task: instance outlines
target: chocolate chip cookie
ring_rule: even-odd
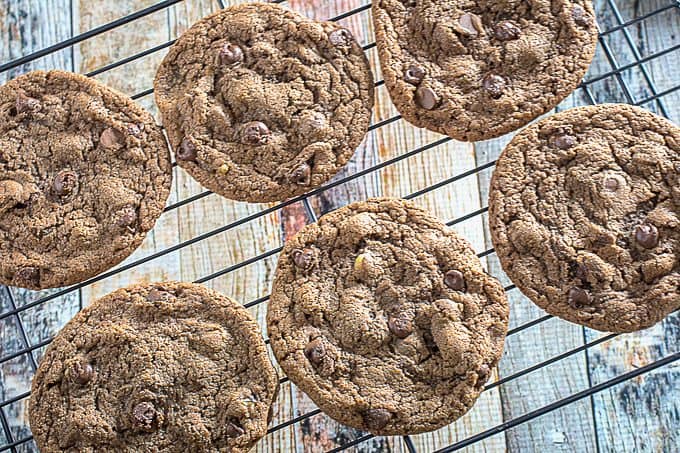
[[[161,130],[155,123],[151,115],[128,98],[91,79],[75,74],[58,71],[37,71],[19,77],[0,87],[0,257],[0,283],[34,289],[64,286],[85,280],[119,263],[138,247],[163,210],[171,185],[171,164],[169,150]]]
[[[568,110],[536,123],[518,134],[502,153],[493,176],[489,203],[492,238],[502,266],[514,283],[535,303],[553,315],[599,330],[618,332],[627,332],[649,327],[680,306],[680,129],[668,121],[640,108],[626,105],[607,104]]]
[[[402,435],[434,430],[460,417],[473,405],[501,354],[508,322],[508,306],[503,288],[497,280],[487,274],[469,244],[439,221],[412,203],[397,199],[379,198],[350,205],[322,217],[317,224],[307,226],[285,245],[278,263],[267,318],[272,348],[279,363],[290,379],[326,413],[342,423],[380,435]]]
[[[367,132],[373,103],[373,78],[366,57],[350,31],[330,22],[316,22],[275,4],[254,3],[232,6],[199,21],[180,37],[160,66],[155,82],[156,100],[179,164],[205,187],[228,198],[253,202],[280,201],[306,192],[330,179],[351,157]]]
[[[30,426],[41,452],[81,451],[112,452],[246,452],[265,434],[278,387],[278,378],[268,356],[258,325],[241,305],[214,291],[195,284],[169,282],[131,286],[107,295],[82,311],[58,334],[45,353],[33,382],[30,404]]]
[[[553,108],[577,87],[593,58],[597,39],[595,16],[590,0],[477,0],[374,0],[373,15],[382,70],[386,86],[395,105],[404,118],[415,125],[465,141],[476,141],[496,137],[517,129]]]

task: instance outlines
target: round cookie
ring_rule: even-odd
[[[156,100],[179,164],[205,187],[228,198],[252,202],[279,201],[305,193],[327,181],[348,162],[367,132],[373,103],[373,77],[362,49],[349,31],[331,22],[316,22],[275,4],[253,3],[229,7],[199,21],[180,37],[161,64],[154,83]]]
[[[499,158],[492,180],[489,204],[491,233],[498,256],[505,271],[512,280],[533,302],[553,315],[599,330],[617,332],[627,332],[649,327],[680,306],[680,129],[668,121],[638,107],[615,104],[605,104],[564,111],[530,126],[516,136]]]
[[[594,56],[598,33],[593,8],[590,0],[447,0],[374,0],[373,15],[380,61],[386,86],[396,107],[406,120],[416,125],[465,141],[475,141],[493,138],[517,129],[550,110],[578,86]]]
[[[404,435],[434,430],[455,420],[471,408],[500,357],[507,329],[508,307],[504,289],[497,280],[487,274],[468,242],[426,212],[409,202],[397,199],[379,198],[349,205],[322,217],[317,224],[308,225],[286,244],[279,259],[267,316],[269,336],[277,360],[290,379],[331,417],[345,424],[379,435]]]
[[[131,452],[148,451],[179,452],[247,452],[265,434],[278,388],[278,377],[269,359],[258,325],[243,307],[227,297],[200,285],[174,282],[130,286],[119,290],[100,299],[76,315],[55,338],[46,351],[33,382],[30,404],[30,425],[40,451],[44,453],[64,451]]]
[[[172,178],[170,155],[164,136],[150,114],[127,97],[93,80],[80,75],[58,71],[35,71],[21,76],[0,87],[0,256],[0,283],[34,289],[65,286],[85,280],[119,263],[137,248],[162,212],[169,193]]]

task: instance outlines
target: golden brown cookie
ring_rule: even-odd
[[[517,286],[535,303],[553,315],[596,329],[615,332],[627,332],[649,327],[680,307],[680,128],[666,120],[638,107],[618,104],[606,104],[567,110],[536,123],[519,133],[506,148],[499,159],[492,179],[489,205],[491,231],[494,245],[504,270]]]
[[[30,425],[37,444],[42,453],[68,451],[117,452],[247,452],[265,434],[278,388],[278,378],[268,356],[258,325],[241,305],[214,291],[196,284],[168,282],[133,286],[119,290],[100,299],[76,315],[55,338],[46,351],[33,382],[30,406]]]
[[[382,71],[386,86],[396,107],[406,120],[416,125],[465,141],[474,141],[492,138],[517,129],[550,110],[575,89],[583,77],[594,55],[598,33],[591,0],[420,0],[374,0],[373,16]]]
[[[150,114],[127,97],[93,80],[80,75],[59,71],[36,71],[19,77],[0,87],[0,257],[0,283],[34,289],[64,286],[86,280],[117,264],[128,256],[139,246],[162,212],[169,193],[172,175],[169,150],[161,129]]]
[[[347,163],[366,134],[373,104],[373,77],[362,49],[349,31],[332,22],[314,21],[275,4],[254,3],[232,6],[199,21],[180,37],[160,66],[154,83],[156,100],[179,164],[205,187],[228,198],[253,202],[279,201],[302,194],[326,182]]]
[[[345,424],[381,435],[403,435],[433,430],[452,422],[471,408],[500,357],[507,328],[508,306],[503,287],[484,271],[479,260],[467,242],[432,216],[409,202],[397,199],[377,198],[347,206],[324,216],[316,223],[304,228],[286,244],[279,259],[267,317],[272,348],[279,363],[290,379],[330,416]]]

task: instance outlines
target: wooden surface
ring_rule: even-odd
[[[405,196],[494,160],[510,137],[472,144],[449,141],[310,198],[311,216],[300,202],[212,235],[217,229],[273,206],[231,202],[214,194],[165,213],[142,246],[126,264],[205,234],[207,238],[67,295],[23,311],[20,318],[32,346],[48,339],[83,305],[116,288],[133,282],[169,279],[197,280],[271,251],[315,217],[349,202],[376,195]],[[677,452],[680,441],[680,366],[674,363],[470,446],[464,451]],[[485,392],[471,412],[454,424],[433,433],[411,436],[418,451],[428,452],[481,432],[579,391],[678,351],[680,340],[680,317],[676,314],[654,328],[638,333],[619,336]],[[0,0],[0,65],[156,3],[161,0]],[[217,0],[188,0],[0,75],[0,82],[36,68],[58,68],[86,73],[175,38],[196,20],[220,7]],[[509,336],[498,372],[500,379],[599,338],[604,335],[554,318]],[[612,71],[612,64],[622,66],[680,43],[680,12],[677,8],[655,16],[643,22],[607,36],[603,43],[612,51],[612,60],[600,49],[587,79]],[[319,452],[337,447],[364,435],[320,414],[270,434],[256,449],[262,452]],[[369,133],[351,162],[336,178],[343,178],[443,138],[398,120]],[[448,221],[485,208],[491,168],[415,197],[415,202]],[[2,361],[25,346],[16,316],[0,320],[0,402],[28,391],[34,363],[28,355]],[[206,284],[245,303],[267,296],[276,262],[276,254],[208,280]],[[166,52],[162,50],[95,77],[130,96],[151,88],[154,70]],[[638,66],[593,84],[589,89],[596,102],[627,101],[620,83],[625,82],[634,101],[640,101],[654,94]],[[618,25],[617,14],[626,21],[667,5],[671,0],[597,0],[598,19],[602,30]],[[289,0],[290,7],[311,17],[327,19],[365,4],[367,0]],[[314,404],[290,383],[283,383],[272,426],[315,409]],[[644,64],[647,74],[661,92],[679,85],[680,51]],[[479,215],[453,225],[480,252],[491,248],[485,215]],[[515,290],[508,292],[512,304],[511,329],[546,315]],[[27,398],[2,408],[16,441],[29,434],[26,415]],[[50,294],[0,288],[0,314]],[[177,169],[169,205],[205,191],[192,179]],[[342,20],[364,45],[374,42],[369,10]],[[362,452],[407,451],[402,438],[373,438],[349,450]],[[384,87],[377,87],[374,124],[397,115]],[[663,97],[663,106],[650,102],[643,106],[659,112],[661,108],[677,123],[680,119],[680,91]],[[561,105],[559,109],[590,103],[585,91],[580,90]],[[508,284],[493,253],[483,259],[490,272]],[[381,77],[375,48],[366,51],[378,81]],[[264,326],[266,301],[249,309]],[[156,113],[152,94],[139,99],[140,104]],[[36,451],[33,443],[25,443],[17,451]],[[0,428],[0,448],[7,440]]]

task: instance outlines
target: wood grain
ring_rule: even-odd
[[[464,451],[674,452],[680,444],[680,365],[662,368],[473,445]],[[276,262],[276,254],[221,275],[225,269],[273,250],[311,220],[301,202],[225,231],[73,293],[22,312],[21,319],[31,345],[49,339],[85,303],[131,282],[169,279],[192,280],[219,274],[205,283],[245,304],[268,294]],[[411,437],[419,452],[428,452],[477,433],[600,382],[678,351],[680,336],[680,316],[674,315],[652,329],[615,338],[484,393],[469,415],[438,432]],[[40,49],[153,4],[160,0],[0,0],[0,64]],[[496,159],[509,137],[471,145],[450,141],[310,198],[316,216],[356,200],[374,196],[405,196]],[[1,74],[0,82],[36,68],[57,68],[87,72],[174,39],[196,20],[220,7],[218,0],[188,0],[104,34]],[[272,206],[232,202],[212,194],[163,215],[152,233],[128,263],[205,234]],[[553,318],[510,337],[498,373],[501,378],[598,338],[603,335]],[[343,445],[363,435],[321,414],[272,433],[256,446],[259,452],[320,452]],[[400,119],[369,133],[350,163],[336,178],[343,178],[441,139],[440,135],[417,129]],[[419,196],[413,201],[448,221],[486,207],[491,168]],[[680,16],[676,8],[626,28],[632,43],[643,58],[677,44]],[[129,95],[149,89],[165,49],[97,76],[100,80]],[[636,102],[655,94],[639,68],[633,68],[589,86],[596,102],[627,101],[621,87],[624,81]],[[595,4],[602,30],[617,25],[617,11],[625,21],[669,4],[667,0],[596,0]],[[28,391],[33,370],[29,355],[0,363],[0,401]],[[615,63],[600,48],[588,77],[606,73],[616,66],[635,63],[636,56],[622,31],[605,37]],[[272,425],[288,421],[317,407],[291,383],[283,383]],[[365,4],[368,0],[289,0],[288,6],[311,17],[327,19]],[[644,64],[659,93],[677,86],[680,63],[680,51]],[[484,214],[453,225],[479,253],[491,247]],[[0,321],[0,358],[18,352],[24,345],[16,316]],[[542,312],[515,290],[511,290],[511,328],[543,316]],[[3,408],[15,440],[29,434],[25,399]],[[374,42],[369,10],[341,21],[364,45]],[[205,191],[181,169],[176,169],[170,204]],[[0,289],[0,314],[50,293]],[[374,438],[348,450],[358,452],[407,451],[401,438]],[[680,90],[643,106],[659,112],[663,108],[673,121],[680,120]],[[377,87],[373,123],[398,115],[384,87]],[[503,275],[494,253],[484,259],[490,272],[510,283]],[[560,109],[589,102],[583,89],[561,105]],[[377,80],[381,79],[375,48],[366,51]],[[263,327],[266,301],[250,309]],[[139,99],[140,104],[156,113],[152,95]],[[37,451],[31,442],[17,451]],[[7,442],[0,428],[0,445]],[[225,5],[243,2],[232,0]]]

